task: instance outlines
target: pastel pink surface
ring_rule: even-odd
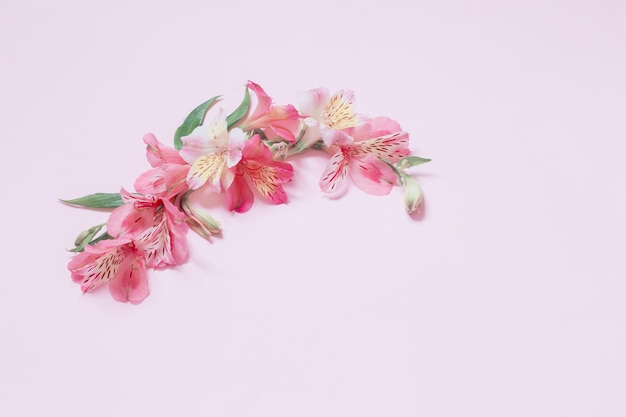
[[[4,187],[2,273],[0,281],[0,415],[15,416],[362,416],[626,416],[626,268],[623,262],[626,202],[624,151],[626,96],[626,6],[619,2],[526,2],[514,5],[491,1],[410,2],[402,0],[298,3],[276,0],[256,2],[58,2],[0,1],[0,49],[2,56],[0,107]],[[322,154],[294,159],[294,180],[285,186],[290,204],[275,206],[257,199],[248,214],[227,213],[224,195],[205,206],[221,223],[225,234],[210,244],[196,236],[190,238],[190,262],[175,269],[149,272],[150,295],[140,306],[116,303],[105,289],[83,296],[67,270],[69,248],[78,232],[106,220],[107,213],[65,208],[56,199],[130,188],[139,174],[149,169],[142,137],[150,131],[167,146],[177,126],[194,106],[216,94],[224,94],[223,108],[236,108],[248,79],[260,84],[277,104],[296,104],[297,92],[325,86],[331,91],[354,89],[357,113],[392,117],[410,134],[412,153],[434,159],[414,171],[426,194],[423,214],[409,218],[404,212],[401,188],[382,198],[363,194],[353,184],[341,199],[324,198],[317,187],[328,158]]]

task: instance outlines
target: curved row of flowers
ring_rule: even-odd
[[[61,200],[70,205],[94,208],[114,208],[107,223],[90,228],[79,235],[72,250],[76,254],[68,265],[73,280],[87,293],[107,283],[114,299],[122,302],[141,303],[148,295],[147,269],[180,265],[188,260],[186,237],[189,228],[205,238],[220,232],[219,224],[207,213],[189,204],[189,196],[195,190],[208,186],[214,193],[225,193],[228,209],[241,213],[247,212],[253,205],[255,194],[274,204],[287,203],[287,195],[282,184],[290,181],[294,174],[292,165],[284,161],[292,155],[314,149],[325,151],[331,155],[318,184],[324,193],[337,193],[346,186],[347,178],[362,191],[375,195],[387,195],[395,185],[405,185],[405,209],[410,213],[418,210],[422,202],[422,192],[416,180],[405,170],[430,160],[409,155],[409,136],[396,121],[386,117],[371,118],[353,112],[354,93],[344,89],[331,96],[326,88],[319,88],[298,94],[298,109],[291,105],[276,105],[258,84],[248,81],[241,105],[227,116],[221,109],[213,120],[205,123],[205,114],[220,98],[214,97],[194,109],[176,131],[173,148],[163,145],[152,133],[144,136],[150,168],[135,180],[134,193],[123,189],[117,194],[93,194],[73,200]],[[256,96],[256,105],[251,109],[250,90]]]

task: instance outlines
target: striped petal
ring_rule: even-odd
[[[185,238],[188,227],[184,220],[184,215],[167,200],[163,200],[164,206],[157,208],[153,213],[153,223],[140,234],[134,238],[134,243],[137,250],[142,254],[148,267],[156,268],[179,265],[183,263],[187,260],[187,246]]]
[[[326,169],[322,175],[319,184],[322,191],[326,193],[334,193],[340,190],[344,185],[348,170],[347,166],[347,162],[342,152],[338,152],[331,157]]]
[[[408,133],[401,131],[398,132],[371,139],[356,142],[350,147],[353,151],[353,155],[361,155],[370,154],[391,163],[394,163],[409,154],[408,143]]]
[[[322,117],[322,122],[327,126],[333,129],[338,130],[353,127],[356,125],[356,117],[352,109],[354,98],[354,93],[350,90],[341,90],[332,96],[326,105]]]
[[[287,202],[287,195],[283,188],[280,184],[288,182],[293,178],[293,168],[289,163],[274,161],[272,151],[261,140],[259,135],[255,135],[247,142],[243,152],[243,160],[242,169],[255,187],[263,197],[275,204],[281,204]]]
[[[287,195],[281,184],[290,181],[293,175],[293,169],[290,164],[277,162],[274,166],[269,166],[258,163],[254,161],[249,161],[246,165],[245,171],[252,183],[262,196],[268,199],[274,204],[282,204],[287,202]]]
[[[221,192],[220,179],[223,171],[226,167],[226,160],[224,152],[207,154],[201,156],[193,162],[187,176],[187,183],[192,190],[196,190],[205,184],[207,181],[211,183],[214,191]]]
[[[130,239],[117,239],[113,240],[103,240],[92,246],[86,246],[84,251],[78,254],[72,259],[68,265],[71,275],[73,281],[81,285],[81,290],[85,293],[93,291],[96,288],[112,280],[116,275],[127,259],[132,253],[132,249],[129,245]]]

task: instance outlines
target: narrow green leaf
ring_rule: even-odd
[[[238,122],[245,116],[249,109],[250,105],[250,97],[249,90],[250,89],[246,88],[244,98],[238,108],[226,118],[227,126],[228,131]]]
[[[124,204],[119,193],[97,193],[70,200],[66,200],[60,199],[60,201],[66,204],[90,208],[115,208],[120,206]]]
[[[403,158],[396,163],[396,167],[400,169],[405,169],[425,163],[431,161],[431,159],[419,157],[417,156],[408,156]]]
[[[174,135],[174,147],[179,151],[182,147],[182,142],[181,137],[189,135],[194,129],[202,124],[207,111],[221,96],[215,96],[195,108],[186,118],[181,126],[179,126]]]

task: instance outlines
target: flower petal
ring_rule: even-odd
[[[254,161],[249,161],[246,165],[245,171],[252,183],[262,196],[268,199],[275,204],[282,204],[287,202],[287,195],[283,188],[280,184],[291,180],[293,173],[293,169],[291,165],[283,162],[275,162],[275,166],[269,166],[260,164]]]
[[[322,138],[326,146],[329,147],[333,145],[349,145],[354,141],[352,137],[344,132],[327,128],[322,128],[321,130],[322,134]]]
[[[248,118],[252,120],[256,119],[262,116],[269,111],[272,103],[272,100],[263,89],[261,86],[251,81],[248,81],[247,86],[249,88],[254,92],[257,98],[257,104],[254,113]]]
[[[329,100],[329,91],[325,87],[321,87],[304,92],[297,93],[297,100],[300,111],[303,115],[310,117],[321,122],[322,115],[325,107]]]
[[[134,186],[136,191],[140,194],[158,196],[164,198],[170,198],[178,194],[188,190],[186,179],[190,166],[170,163],[165,163],[160,166],[147,171],[141,174],[135,182]]]
[[[334,193],[339,191],[343,187],[348,170],[346,160],[342,152],[336,152],[330,159],[326,169],[322,175],[319,184],[322,191],[326,193]]]
[[[158,167],[164,163],[185,164],[185,160],[182,159],[178,152],[173,148],[164,145],[158,141],[154,134],[149,133],[144,136],[143,140],[146,145],[146,155],[149,162],[152,167]]]
[[[153,213],[152,224],[135,237],[133,241],[136,248],[143,256],[148,267],[156,268],[179,265],[185,262],[188,258],[186,238],[185,238],[188,228],[184,218],[184,214],[181,212],[167,200],[163,200],[163,206],[157,208]]]
[[[242,150],[244,147],[246,140],[246,134],[242,129],[238,128],[234,128],[229,132],[228,149],[227,165],[229,169],[234,166],[241,160],[242,154]]]
[[[356,141],[370,139],[402,131],[402,129],[397,121],[387,117],[379,116],[365,121],[365,122],[354,127],[349,133],[354,137]]]
[[[114,239],[112,240],[103,240],[92,246],[87,244],[84,251],[76,255],[70,262],[68,268],[71,273],[72,280],[77,283],[81,284],[81,290],[85,293],[90,292],[96,288],[113,279],[116,275],[120,267],[125,261],[132,251],[128,244],[130,239]]]
[[[229,210],[241,213],[247,212],[252,207],[254,200],[254,196],[252,191],[246,182],[243,173],[243,169],[234,176],[231,186],[227,190],[226,194],[227,198],[227,205]]]
[[[214,191],[221,192],[220,180],[222,173],[226,166],[225,155],[222,153],[213,154],[206,154],[201,156],[194,161],[187,175],[187,183],[192,190],[196,190],[206,183],[207,181],[211,183]]]
[[[179,154],[186,163],[191,164],[198,158],[205,154],[215,152],[215,147],[211,138],[210,139],[211,131],[210,126],[202,125],[195,128],[190,135],[181,138],[183,145],[179,152]]]
[[[368,194],[377,195],[388,195],[398,178],[389,165],[379,159],[371,154],[367,154],[362,157],[352,157],[349,162],[349,168],[350,176],[354,184],[360,189]]]
[[[262,141],[260,135],[256,134],[251,137],[246,143],[242,151],[243,155],[243,159],[248,160],[254,160],[260,162],[271,162],[273,159],[273,155],[271,151]]]
[[[127,203],[113,210],[107,222],[107,232],[114,237],[127,237],[131,238],[137,234],[142,232],[153,223],[154,210],[151,206],[137,208],[135,203]]]
[[[340,130],[356,126],[356,117],[352,109],[354,98],[354,93],[350,90],[340,90],[331,97],[324,109],[322,116],[322,122],[327,126],[333,129]]]
[[[355,155],[371,154],[390,163],[394,163],[409,154],[408,143],[408,133],[401,131],[371,139],[355,142],[352,146]]]
[[[148,284],[146,266],[143,258],[132,254],[120,268],[114,279],[109,284],[109,290],[112,296],[116,301],[123,302],[129,302],[137,304],[143,301],[149,294],[149,288]]]

